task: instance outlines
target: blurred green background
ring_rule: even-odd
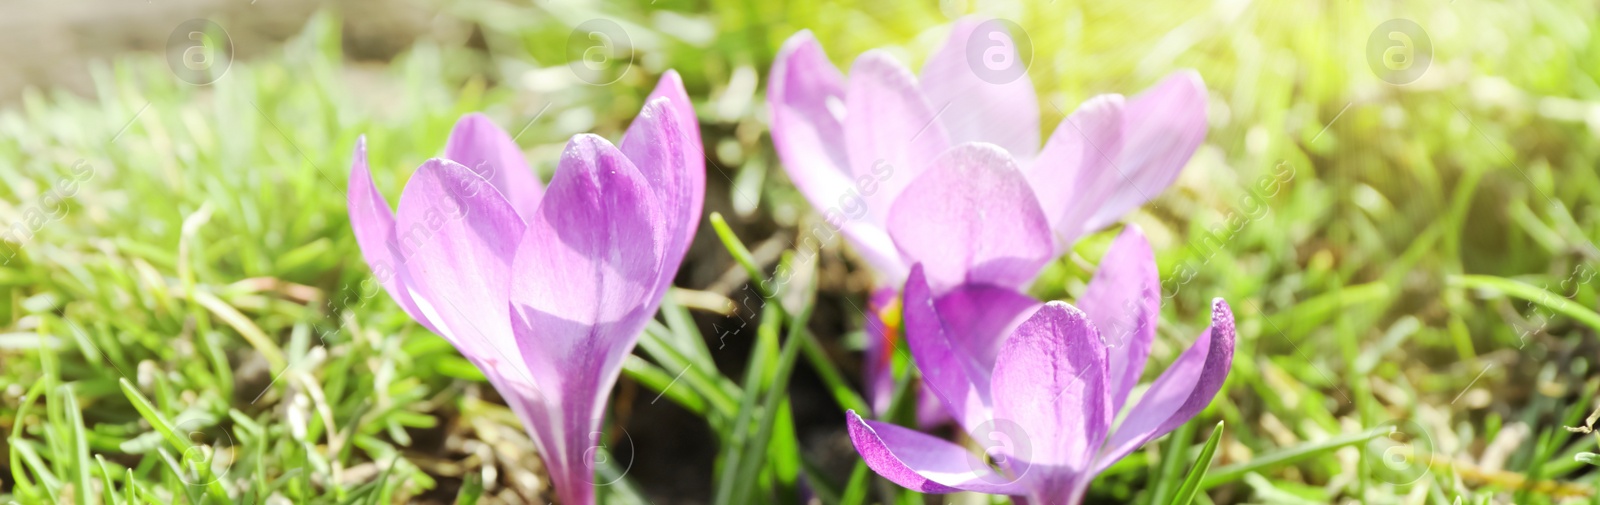
[[[1600,5],[1580,0],[1251,2],[766,2],[735,0],[596,3],[470,0],[420,3],[353,1],[331,3],[0,5],[12,54],[0,57],[0,226],[0,453],[0,502],[195,503],[221,486],[248,503],[454,502],[463,491],[483,493],[482,503],[525,503],[550,497],[530,442],[477,370],[362,282],[370,278],[346,220],[344,186],[355,140],[367,135],[376,183],[393,201],[412,169],[441,151],[451,125],[463,113],[482,110],[513,134],[546,180],[567,137],[589,131],[617,140],[662,71],[680,71],[695,103],[709,156],[706,212],[720,211],[768,269],[818,216],[788,182],[766,135],[765,76],[780,43],[799,29],[811,29],[841,68],[868,48],[885,47],[914,68],[942,42],[950,21],[973,12],[1014,20],[1033,45],[1030,67],[1047,134],[1083,100],[1100,93],[1134,94],[1175,69],[1197,68],[1210,91],[1210,134],[1177,183],[1130,217],[1151,235],[1168,295],[1148,381],[1207,324],[1209,299],[1224,296],[1238,313],[1239,347],[1228,386],[1197,421],[1119,464],[1095,483],[1090,503],[1151,502],[1153,476],[1173,472],[1222,419],[1227,426],[1200,500],[1218,503],[1598,503],[1595,436],[1581,432],[1596,393],[1600,279]],[[718,436],[686,397],[655,403],[672,357],[650,350],[634,360],[614,396],[608,439],[616,450],[614,501],[708,502],[718,459]],[[747,277],[703,224],[665,317],[671,332],[700,331],[721,374],[740,378],[758,331],[731,304]],[[848,479],[856,462],[825,374],[801,365],[792,384],[791,455],[820,500]],[[820,254],[812,332],[857,386],[861,315],[870,275],[841,242]],[[1034,294],[1068,301],[1079,294],[1115,230],[1090,236],[1046,272]],[[196,86],[169,63],[175,27],[203,18],[227,37]],[[1410,19],[1411,64],[1425,71],[1401,84],[1380,60],[1396,44],[1390,19]],[[596,75],[572,69],[587,47],[573,29],[599,19],[613,40]],[[186,449],[207,454],[211,477],[179,468]]]

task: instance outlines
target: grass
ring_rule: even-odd
[[[95,72],[95,97],[38,91],[0,116],[0,224],[32,236],[0,247],[0,451],[0,503],[448,503],[481,493],[481,502],[528,502],[548,496],[530,442],[475,369],[377,293],[345,221],[344,184],[356,136],[367,134],[377,185],[392,197],[419,162],[439,152],[455,117],[483,109],[513,133],[546,179],[567,136],[591,130],[616,140],[660,72],[675,67],[688,81],[710,152],[708,215],[673,295],[628,362],[604,438],[618,456],[598,470],[607,502],[793,503],[805,491],[826,503],[920,503],[865,471],[843,441],[843,407],[860,409],[856,363],[865,275],[838,243],[807,263],[782,253],[818,217],[787,182],[765,133],[761,81],[780,42],[808,27],[841,65],[868,48],[886,46],[915,66],[942,38],[938,26],[968,7],[959,2],[914,6],[666,0],[585,10],[561,2],[513,5],[476,0],[441,5],[442,13],[479,26],[482,43],[461,47],[422,43],[388,64],[343,60],[337,13],[323,13],[280,50],[255,61],[235,61],[214,85],[178,83],[158,57],[129,54]],[[1031,68],[1047,129],[1094,93],[1135,92],[1177,67],[1198,68],[1214,99],[1208,140],[1176,185],[1130,218],[1152,236],[1168,296],[1153,357],[1159,370],[1205,325],[1210,297],[1228,298],[1240,322],[1238,357],[1224,393],[1192,424],[1136,453],[1095,481],[1091,503],[1156,503],[1194,491],[1195,503],[1597,503],[1593,435],[1570,432],[1594,409],[1600,224],[1600,9],[1580,1],[1351,2],[1007,4],[984,11],[1020,21],[1035,48]],[[634,49],[631,67],[609,86],[586,85],[565,68],[570,28],[595,16],[616,20]],[[1380,80],[1367,65],[1367,37],[1383,20],[1405,17],[1426,29],[1435,54],[1423,79],[1400,87]],[[1079,295],[1115,230],[1087,237],[1033,288],[1040,297],[1070,299]],[[805,287],[758,306],[759,278],[785,260]]]

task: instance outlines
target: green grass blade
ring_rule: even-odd
[[[1300,461],[1343,447],[1361,443],[1389,434],[1391,430],[1383,427],[1362,432],[1346,434],[1269,453],[1244,462],[1228,465],[1209,473],[1202,482],[1201,489],[1207,489],[1242,478],[1245,474]]]
[[[114,481],[104,459],[101,455],[97,454],[93,457],[95,458],[99,469],[102,486],[102,497],[104,505],[117,505],[123,503],[116,498]]]
[[[91,475],[90,460],[86,430],[79,405],[71,385],[64,385],[58,388],[58,393],[63,401],[63,407],[73,446],[73,463],[75,483],[76,488],[74,494],[76,502],[81,505],[85,505],[89,503]]]
[[[481,474],[475,472],[471,472],[466,475],[462,487],[457,496],[455,503],[457,505],[476,505],[484,491]]]
[[[760,280],[764,277],[760,268],[755,264],[753,256],[745,245],[738,238],[731,229],[721,214],[717,212],[712,212],[709,219],[716,234],[736,262],[745,269],[751,283],[761,294],[765,299],[772,299],[771,294],[764,289]]]
[[[768,304],[764,309],[761,324],[758,328],[757,344],[752,348],[743,385],[744,394],[741,399],[732,434],[724,449],[713,502],[717,505],[728,505],[733,503],[735,489],[738,484],[735,478],[741,471],[740,467],[749,439],[749,431],[759,395],[761,380],[767,376],[769,367],[777,365],[766,358],[773,353],[769,350],[778,346],[778,328],[782,321],[777,304]]]
[[[863,505],[866,501],[870,480],[870,474],[864,460],[858,460],[840,500],[841,505]]]
[[[1167,445],[1161,454],[1161,460],[1154,479],[1155,484],[1147,502],[1152,505],[1158,505],[1170,503],[1168,498],[1171,494],[1173,484],[1178,482],[1178,472],[1182,470],[1179,462],[1184,459],[1196,428],[1196,422],[1186,422],[1170,435]]]
[[[756,483],[758,474],[764,465],[770,441],[778,421],[779,405],[788,392],[787,386],[803,345],[801,339],[792,333],[783,347],[778,361],[776,376],[767,390],[761,409],[766,416],[759,421],[760,427],[755,437],[746,445],[744,458],[740,461],[732,497],[735,503],[749,503],[749,494]],[[805,319],[797,317],[791,321],[791,330],[805,324]]]
[[[124,393],[143,418],[155,429],[181,454],[187,453],[192,446],[186,438],[178,435],[170,423],[155,407],[151,402],[140,393],[134,385],[125,378],[121,378],[119,382]],[[205,485],[208,496],[222,503],[226,503],[230,501],[228,494],[222,487],[219,479],[214,477],[209,465],[195,465],[194,467],[200,479],[208,483]]]
[[[1449,277],[1451,283],[1464,287],[1495,290],[1545,307],[1556,312],[1566,315],[1596,330],[1600,330],[1600,315],[1578,303],[1572,301],[1561,295],[1553,293],[1520,281],[1500,277],[1481,275],[1459,275]]]
[[[677,378],[658,367],[635,355],[629,355],[624,359],[623,370],[626,375],[651,390],[692,412],[699,416],[705,416],[707,412],[707,406],[705,400],[688,388],[681,389],[672,387],[673,383]]]
[[[1176,493],[1172,502],[1175,505],[1187,505],[1193,502],[1200,486],[1202,480],[1211,466],[1213,457],[1221,439],[1224,429],[1224,423],[1219,421],[1202,449],[1191,470]]]
[[[33,480],[27,476],[28,467],[24,466],[22,445],[26,443],[22,438],[24,422],[34,402],[44,390],[45,381],[37,381],[29,389],[23,398],[16,412],[8,439],[10,467],[14,484],[18,494],[26,495],[33,494]],[[41,475],[41,483],[45,482]]]
[[[815,336],[808,331],[802,330],[799,336],[803,341],[805,354],[812,367],[842,409],[863,412],[870,412],[870,406],[864,399],[849,383],[834,361],[830,359],[825,350]]]

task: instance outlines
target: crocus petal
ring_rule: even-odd
[[[1154,87],[1133,98],[1127,105],[1123,135],[1123,147],[1115,165],[1126,174],[1131,183],[1118,185],[1115,191],[1086,223],[1085,230],[1095,230],[1114,222],[1127,212],[1158,195],[1176,179],[1204,139],[1207,130],[1205,86],[1199,75],[1191,70],[1171,75]]]
[[[677,272],[698,224],[704,192],[703,156],[698,152],[698,132],[690,133],[693,126],[681,123],[685,115],[677,110],[676,98],[658,97],[649,101],[630,127],[620,147],[621,151],[642,175],[650,188],[654,189],[654,200],[659,204],[666,235],[664,272]],[[652,300],[651,313],[659,302],[660,295],[672,282],[671,274],[662,276]]]
[[[987,284],[1011,288],[1025,287],[1052,257],[1053,250],[1047,220],[1021,172],[1005,151],[992,145],[976,143],[954,147],[936,159],[924,174],[915,181],[895,204],[890,216],[889,229],[897,247],[908,263],[918,261],[923,263],[930,283],[937,292],[962,284]]]
[[[868,205],[862,193],[882,191],[879,183],[893,174],[871,175],[859,182],[852,175],[845,142],[844,123],[846,112],[844,78],[828,59],[823,50],[809,31],[800,31],[785,42],[775,59],[767,89],[772,141],[792,182],[824,217],[829,226],[844,233],[860,255],[880,273],[898,280],[906,270],[881,223],[868,218]]]
[[[532,414],[544,422],[534,423],[541,449],[563,503],[592,504],[592,469],[585,464],[585,453],[602,416],[604,400],[619,375],[622,362],[652,314],[666,252],[670,244],[667,222],[646,177],[617,149],[597,135],[577,135],[569,142],[538,213],[529,223],[508,277],[524,281],[510,283],[511,328],[543,399]]]
[[[418,323],[437,333],[432,323],[421,312],[413,301],[406,287],[405,257],[400,252],[395,233],[395,217],[383,195],[377,189],[368,168],[366,142],[363,136],[357,139],[347,190],[347,204],[352,228],[363,257],[381,286],[400,307]]]
[[[901,338],[901,321],[897,318],[890,320],[893,311],[891,307],[898,302],[899,293],[893,288],[880,288],[869,295],[868,304],[869,312],[864,321],[867,340],[865,344],[862,368],[865,382],[864,393],[874,412],[881,415],[887,413],[895,383],[892,371],[892,359],[894,350]]]
[[[1097,468],[1103,470],[1149,441],[1161,436],[1182,425],[1203,410],[1222,387],[1232,363],[1236,335],[1233,316],[1226,302],[1219,298],[1213,301],[1212,324],[1151,386],[1114,432],[1097,462]]]
[[[1153,253],[1141,230],[1131,224],[1112,243],[1079,303],[1109,347],[1110,392],[1113,413],[1121,410],[1129,394],[1140,379],[1154,337],[1160,309],[1159,277]]]
[[[1027,491],[1015,481],[995,472],[965,448],[942,439],[892,424],[865,420],[852,410],[847,412],[848,429],[852,442],[869,468],[890,481],[914,491],[937,494],[950,493],[963,490],[982,493],[1016,495],[1023,494]]]
[[[954,336],[936,308],[931,290],[926,281],[922,265],[917,263],[911,270],[904,291],[904,315],[906,340],[916,364],[922,375],[925,387],[965,429],[971,430],[990,418],[988,372],[983,369],[979,361],[953,344]]]
[[[661,76],[656,87],[646,99],[646,104],[658,98],[667,98],[671,103],[672,109],[684,133],[694,148],[698,148],[701,144],[700,130],[693,106],[690,100],[681,77],[675,70],[669,69]],[[692,163],[698,163],[698,180],[704,181],[704,153],[696,149],[685,150],[692,156]],[[703,199],[703,184],[700,194]],[[695,175],[691,169],[691,178]],[[633,131],[630,124],[629,132]]]
[[[908,185],[912,184],[949,145],[947,136],[921,92],[914,75],[882,50],[870,50],[857,58],[851,69],[845,103],[849,112],[844,121],[844,140],[848,148],[852,175],[858,178],[872,178],[881,182],[860,189],[868,205],[868,215],[875,223],[885,223],[895,200]]]
[[[1107,432],[1113,417],[1107,392],[1108,366],[1107,351],[1096,330],[1081,311],[1063,302],[1049,302],[1019,327],[1003,346],[996,363],[992,383],[996,424],[1012,424],[1026,436],[1026,441],[1008,448],[1007,460],[1013,473],[1023,475],[1033,495],[1075,503],[1090,477],[1089,467]]]
[[[396,231],[398,248],[405,259],[410,294],[422,313],[435,324],[439,332],[469,358],[486,368],[508,366],[520,371],[514,339],[510,336],[506,307],[506,295],[512,258],[526,226],[513,207],[485,180],[461,164],[437,158],[426,161],[411,177],[401,196]]]
[[[452,131],[445,148],[445,158],[467,167],[491,183],[512,205],[522,217],[527,218],[536,210],[543,192],[542,185],[512,138],[489,118],[479,113],[470,113],[459,119]]]
[[[949,133],[952,143],[987,142],[1001,146],[1020,162],[1032,159],[1040,147],[1039,112],[1035,90],[1025,69],[1029,62],[1020,60],[1008,33],[986,31],[977,34],[981,39],[973,42],[974,30],[989,19],[970,17],[957,21],[942,47],[928,59],[919,73],[923,94],[934,110],[945,110],[939,117],[940,123]],[[996,64],[988,58],[1001,58],[1002,70],[1016,64],[1024,69],[1020,76],[993,75],[991,68]]]
[[[1017,327],[1042,306],[1041,302],[1014,289],[985,285],[961,285],[941,295],[934,303],[947,327],[953,343],[960,352],[974,360],[979,365],[974,381],[986,388],[1001,346],[1013,334]]]
[[[1077,238],[1091,229],[1085,227],[1087,222],[1120,187],[1132,187],[1131,175],[1115,162],[1123,148],[1124,100],[1120,95],[1100,95],[1087,101],[1059,124],[1035,162],[1027,168],[1027,177],[1052,225],[1057,255],[1066,251]]]

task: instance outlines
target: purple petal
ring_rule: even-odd
[[[506,402],[542,455],[555,454],[553,449],[561,447],[564,442],[554,437],[558,432],[546,428],[551,411],[538,389],[526,375],[508,375],[485,369],[485,377]],[[569,462],[545,457],[544,464],[553,482],[562,483],[575,482],[575,485],[558,485],[555,490],[563,503],[594,504],[592,469],[582,463],[575,468]],[[594,423],[582,431],[593,434],[598,432],[598,423]],[[597,443],[591,447],[601,446]]]
[[[1222,387],[1232,364],[1236,335],[1233,316],[1226,302],[1219,298],[1213,301],[1212,324],[1152,385],[1113,433],[1104,451],[1097,461],[1097,468],[1103,470],[1149,441],[1176,429],[1202,411]]]
[[[521,363],[516,360],[516,344],[510,333],[505,300],[512,258],[526,226],[513,208],[486,180],[456,162],[436,158],[426,161],[411,178],[401,196],[396,229],[397,248],[405,259],[410,294],[422,313],[436,325],[438,331],[468,357],[489,369],[507,365],[518,371]]]
[[[666,250],[671,244],[666,221],[647,178],[617,149],[596,135],[576,135],[568,144],[539,212],[529,223],[508,278],[518,279],[510,285],[511,328],[544,400],[534,417],[542,420],[532,428],[540,434],[542,452],[565,503],[593,503],[589,489],[592,470],[584,461],[589,439],[604,412],[604,401],[620,372],[622,359],[628,354],[654,311]]]
[[[947,326],[952,342],[960,352],[972,358],[978,365],[975,381],[987,390],[996,359],[1004,341],[1012,335],[1018,326],[1041,307],[1042,303],[1027,295],[1012,289],[985,285],[962,285],[942,295],[935,301],[935,305]]]
[[[677,110],[677,99],[659,96],[647,103],[625,135],[620,150],[643,176],[649,188],[654,189],[654,200],[659,204],[667,239],[663,272],[677,272],[698,225],[704,193],[704,165],[696,132],[690,133],[694,126],[681,123],[685,114]],[[665,274],[656,290],[663,292],[670,286],[673,276]],[[670,87],[664,78],[662,87]],[[652,297],[659,301],[660,295]]]
[[[881,273],[892,279],[900,279],[906,270],[880,222],[869,218],[869,207],[862,193],[881,191],[880,182],[893,174],[873,175],[859,181],[852,175],[844,137],[844,122],[846,115],[845,81],[809,31],[801,31],[788,39],[778,53],[771,71],[768,98],[772,141],[792,182],[823,216],[831,229],[842,231],[862,256]]]
[[[701,138],[698,122],[694,109],[680,75],[674,70],[668,69],[660,78],[656,87],[646,99],[646,104],[658,98],[665,98],[669,99],[678,124],[683,125],[683,132],[694,147],[700,146]],[[703,181],[704,177],[704,165],[705,157],[703,151],[693,156],[692,163],[698,164],[698,171],[699,179]],[[691,177],[695,175],[695,171],[691,170]]]
[[[543,190],[541,183],[526,161],[519,147],[509,135],[486,116],[478,113],[470,113],[460,118],[452,130],[445,149],[445,158],[465,166],[491,183],[512,205],[521,217],[531,216],[538,206]]]
[[[938,119],[950,135],[952,144],[971,142],[988,142],[1003,147],[1018,161],[1033,159],[1039,148],[1040,116],[1034,88],[1025,70],[1020,76],[999,76],[985,66],[994,64],[984,58],[1010,56],[1005,65],[1020,65],[1025,69],[1029,62],[1019,60],[1008,33],[989,31],[988,19],[969,17],[957,21],[944,45],[928,59],[921,70],[920,79],[924,95],[934,110],[943,110]],[[968,43],[980,24],[986,28],[979,41]],[[978,53],[970,52],[972,47],[979,48]]]
[[[366,142],[364,136],[358,138],[353,158],[347,193],[347,204],[351,225],[362,254],[380,285],[399,306],[417,322],[432,331],[437,332],[432,322],[427,319],[417,307],[406,287],[406,276],[405,259],[400,252],[395,233],[395,217],[386,200],[375,186],[368,168]]]
[[[1116,158],[1123,148],[1124,101],[1120,95],[1101,95],[1086,101],[1057,127],[1037,159],[1027,170],[1028,179],[1037,196],[1044,211],[1051,220],[1057,254],[1065,252],[1077,238],[1089,230],[1084,225],[1120,187],[1132,187],[1131,175],[1116,164]]]
[[[537,447],[560,504],[596,505],[594,451],[606,447],[600,439],[602,418],[583,418],[564,404],[552,400],[530,384],[490,375],[491,380],[519,418]]]
[[[1113,413],[1121,411],[1129,394],[1141,377],[1155,333],[1161,301],[1158,273],[1153,253],[1141,230],[1137,226],[1129,225],[1110,246],[1079,304],[1109,346],[1110,393]]]
[[[1048,223],[1024,177],[1004,150],[988,144],[964,144],[946,151],[907,190],[895,204],[890,216],[889,230],[906,263],[923,262],[931,286],[938,292],[963,284],[988,284],[1011,288],[1024,288],[1052,257],[1053,250]]]
[[[1124,214],[1159,194],[1174,181],[1202,142],[1207,131],[1205,86],[1199,75],[1191,70],[1168,77],[1154,87],[1133,98],[1127,105],[1123,133],[1123,148],[1115,163],[1131,180],[1126,184],[1118,184],[1110,197],[1086,223],[1085,230],[1096,230],[1116,221]]]
[[[941,439],[892,424],[864,420],[852,410],[847,412],[848,429],[852,442],[869,468],[890,481],[914,491],[937,494],[950,493],[963,490],[982,493],[1018,495],[1026,493],[1026,489],[1013,480],[997,473],[963,447]]]
[[[988,372],[975,357],[959,348],[951,341],[958,338],[945,322],[936,307],[921,264],[912,267],[904,292],[904,315],[906,340],[916,364],[923,377],[925,389],[965,428],[971,430],[990,418],[990,408]]]
[[[919,177],[949,145],[946,134],[922,94],[915,78],[910,71],[880,50],[870,50],[857,58],[851,69],[845,103],[848,113],[844,120],[844,141],[848,149],[852,175],[859,179],[866,178],[882,181],[859,188],[869,207],[868,216],[875,223],[885,223],[891,211],[891,206],[904,189]]]
[[[868,301],[869,314],[864,320],[866,339],[862,366],[865,384],[865,397],[870,402],[874,412],[881,415],[887,412],[891,400],[895,382],[892,372],[892,356],[901,332],[900,321],[885,320],[885,316],[891,311],[892,306],[898,302],[899,293],[892,288],[881,288],[871,294]]]
[[[1108,361],[1106,347],[1085,314],[1064,302],[1049,302],[1019,327],[1003,346],[995,366],[992,387],[997,425],[1014,425],[1026,438],[1026,443],[1015,444],[1008,449],[1013,472],[1023,475],[1034,495],[1076,502],[1091,477],[1090,464],[1105,438],[1113,417],[1107,391]]]

